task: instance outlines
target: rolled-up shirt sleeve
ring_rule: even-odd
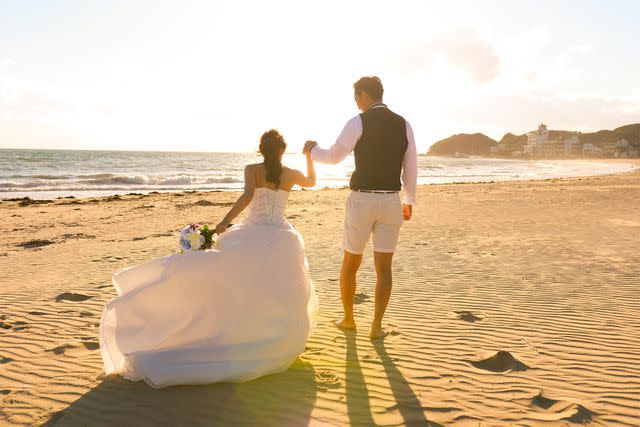
[[[359,115],[358,115],[348,121],[334,144],[329,149],[324,149],[317,146],[314,147],[311,152],[311,156],[312,160],[322,163],[333,164],[339,163],[347,157],[354,149],[362,134],[362,121]]]
[[[417,162],[417,151],[413,131],[411,125],[406,121],[406,129],[408,144],[404,157],[402,170],[403,198],[403,203],[409,205],[415,205],[417,202],[416,189],[417,191],[417,177],[418,173]]]

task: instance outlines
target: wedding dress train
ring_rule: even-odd
[[[283,218],[289,192],[260,188],[255,191],[246,220],[221,235],[214,250],[178,253],[118,271],[112,278],[118,296],[106,304],[100,326],[100,346],[106,374],[116,373],[134,381],[143,380],[154,388],[180,384],[199,384],[223,381],[247,381],[267,374],[285,371],[304,350],[306,341],[314,326],[318,307],[317,297],[309,277],[302,236]]]

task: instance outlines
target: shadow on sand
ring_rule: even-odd
[[[424,413],[424,409],[404,376],[395,364],[393,359],[388,353],[385,346],[384,340],[375,340],[373,343],[375,349],[382,362],[384,369],[389,381],[394,398],[397,403],[395,407],[389,409],[397,408],[404,420],[404,424],[408,426],[419,426],[442,427],[441,425],[432,421],[428,421]]]
[[[262,425],[287,426],[307,425],[316,399],[317,388],[314,369],[311,364],[298,359],[286,372],[267,376],[250,382],[237,384],[228,383],[194,386],[182,386],[154,389],[141,382],[133,383],[118,377],[108,377],[100,384],[72,403],[69,407],[54,414],[45,422],[44,426],[91,425],[161,425],[184,426],[207,425]]]
[[[345,377],[346,395],[346,402],[350,425],[355,426],[369,426],[376,425],[372,415],[369,397],[369,393],[362,370],[357,350],[356,335],[355,331],[343,331],[347,343],[346,356],[346,373]],[[393,358],[388,354],[383,340],[375,340],[373,344],[382,363],[392,391],[396,404],[387,410],[398,410],[403,419],[403,425],[412,426],[420,426],[441,427],[440,424],[427,420],[422,405],[405,378],[395,364]]]
[[[356,337],[356,331],[343,330],[346,341],[346,372],[345,376],[346,400],[348,415],[351,426],[368,426],[375,425],[372,415],[369,400],[369,392],[363,375],[357,350]]]

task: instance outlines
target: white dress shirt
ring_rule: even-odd
[[[362,121],[359,114],[348,121],[334,144],[330,148],[326,149],[315,146],[312,150],[311,154],[312,160],[322,163],[333,164],[337,164],[346,158],[354,149],[363,131]],[[403,198],[403,204],[416,205],[417,171],[417,151],[413,131],[409,123],[405,119],[408,144],[403,160],[402,171],[402,181],[404,193]],[[370,108],[386,108],[382,105],[377,105]]]

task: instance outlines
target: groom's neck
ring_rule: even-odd
[[[373,101],[368,105],[366,107],[364,111],[366,111],[376,106],[383,105],[384,105],[383,101],[381,100],[376,100],[378,101]]]

